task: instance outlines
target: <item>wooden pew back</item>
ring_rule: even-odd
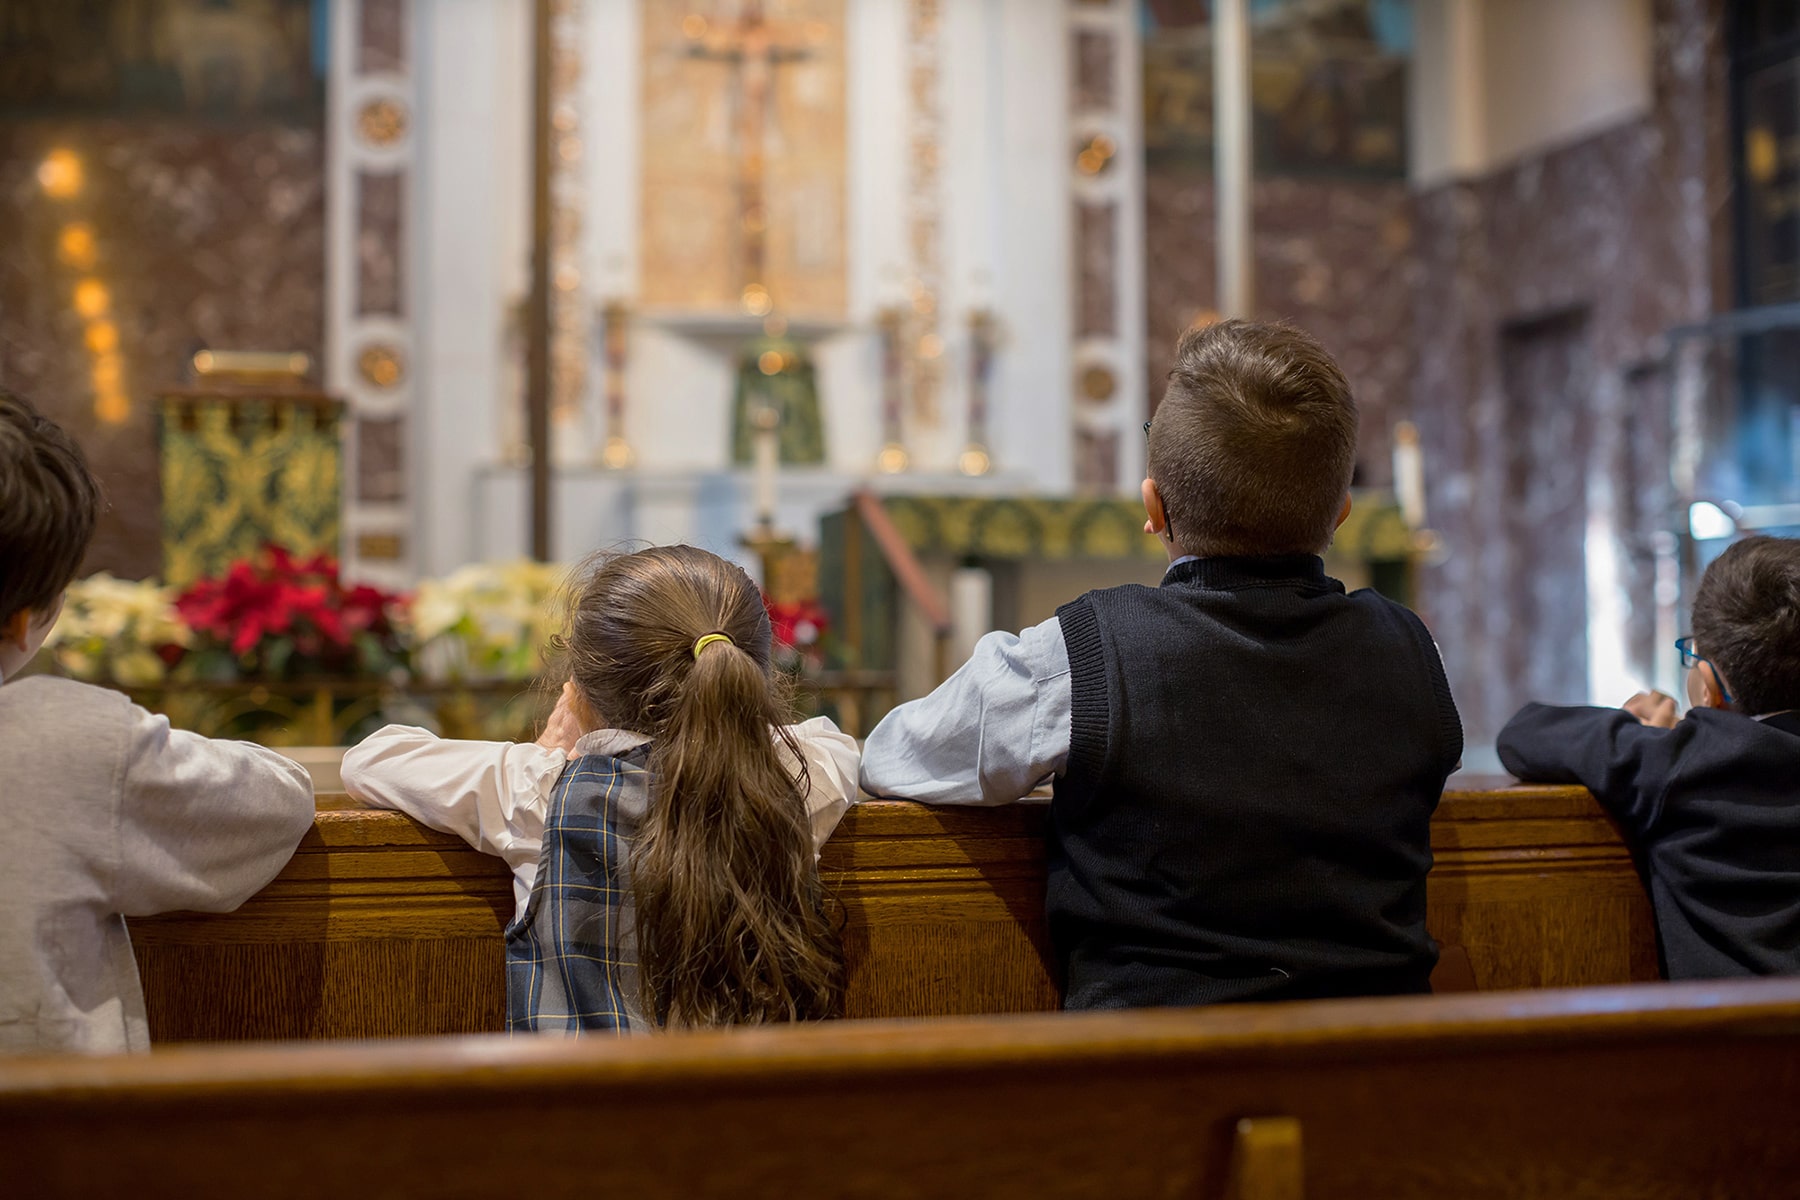
[[[32,1197],[264,1195],[631,1197],[1244,1197],[1739,1197],[1791,1194],[1800,1160],[1800,980],[1235,1007],[1206,1010],[870,1023],[622,1039],[451,1039],[315,1046],[183,1048],[135,1058],[0,1060],[0,1150],[11,1186]]]
[[[234,915],[181,914],[131,922],[154,1040],[166,1041],[389,1036],[492,1031],[504,1027],[504,985],[500,934],[514,909],[510,878],[502,863],[396,813],[358,809],[340,797],[322,798],[318,819],[287,870]],[[870,802],[852,809],[822,854],[821,873],[843,910],[850,1017],[889,1017],[1046,1011],[1059,1005],[1044,915],[1044,807],[1026,804],[993,808],[934,808],[899,802]],[[1430,930],[1444,945],[1440,991],[1619,983],[1658,977],[1649,904],[1618,833],[1585,790],[1569,788],[1476,789],[1449,791],[1431,828],[1436,862],[1429,884]]]

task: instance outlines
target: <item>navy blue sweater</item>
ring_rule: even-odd
[[[1533,705],[1526,706],[1501,732],[1497,745],[1503,766],[1524,781],[1579,783],[1589,788],[1620,824],[1648,879],[1666,976],[1677,979],[1800,972],[1800,714],[1784,713],[1758,720],[1725,710],[1696,709],[1670,730],[1646,726],[1622,709]]]
[[[1071,751],[1051,804],[1048,909],[1051,935],[1065,973],[1065,1008],[1107,1008],[1424,991],[1437,953],[1425,929],[1430,817],[1461,751],[1460,725],[1436,649],[1416,615],[1371,591],[1348,594],[1316,557],[1200,560],[1175,565],[1157,589],[1131,585],[1089,593],[1058,610],[1071,668]]]

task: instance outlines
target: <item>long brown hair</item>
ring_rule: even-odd
[[[843,970],[837,932],[825,912],[805,798],[809,786],[798,750],[784,728],[790,713],[772,674],[772,629],[758,590],[741,568],[696,547],[672,546],[601,558],[589,564],[572,603],[566,649],[572,678],[595,717],[608,726],[650,735],[651,797],[631,857],[642,1009],[660,1025],[690,1027],[812,1019],[835,1015],[841,1001]],[[778,739],[791,751],[797,775],[781,760]],[[709,634],[724,634],[699,650],[695,646]]]

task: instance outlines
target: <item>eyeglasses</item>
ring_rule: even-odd
[[[1164,529],[1170,541],[1173,542],[1172,522],[1168,520],[1165,507],[1165,525]],[[1150,437],[1151,426],[1152,422],[1147,420],[1142,425],[1147,445]]]
[[[1692,669],[1702,664],[1712,667],[1714,679],[1719,688],[1721,696],[1727,704],[1734,703],[1716,666],[1696,652],[1694,648],[1694,639],[1691,635],[1677,639],[1674,644],[1680,655],[1681,664],[1684,668]]]

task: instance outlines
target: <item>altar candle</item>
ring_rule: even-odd
[[[1426,515],[1426,498],[1422,452],[1419,434],[1415,424],[1404,420],[1396,427],[1393,457],[1394,489],[1402,515],[1408,527],[1417,530],[1425,527]]]
[[[951,644],[958,661],[966,661],[972,656],[978,640],[993,630],[993,576],[987,569],[978,567],[962,567],[953,572],[950,583],[949,600],[951,615]]]
[[[772,408],[766,407],[759,410],[755,418],[756,428],[753,444],[754,462],[754,504],[757,521],[761,526],[772,526],[774,519],[779,450],[778,437],[778,416]]]
[[[881,412],[884,441],[890,444],[898,444],[902,439],[902,416],[903,394],[902,367],[900,348],[901,316],[897,307],[882,310],[877,319],[881,337],[882,380],[881,391]]]

